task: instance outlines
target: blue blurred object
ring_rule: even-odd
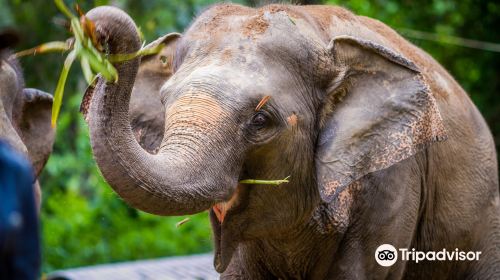
[[[38,214],[36,208],[33,187],[34,178],[32,169],[29,163],[24,157],[13,150],[9,145],[4,142],[0,141],[0,279],[17,279],[21,280],[28,279],[37,279],[39,274],[40,264],[40,254]]]

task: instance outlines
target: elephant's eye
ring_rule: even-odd
[[[254,126],[259,127],[261,127],[265,125],[267,121],[267,117],[264,113],[260,112],[257,112],[252,118],[251,124]]]

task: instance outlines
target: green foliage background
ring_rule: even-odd
[[[43,237],[43,270],[47,272],[57,269],[119,261],[204,252],[210,251],[213,246],[206,212],[196,215],[179,229],[174,225],[184,217],[158,217],[140,212],[129,207],[114,194],[102,178],[92,158],[87,128],[78,111],[80,100],[85,87],[82,74],[75,68],[70,75],[58,125],[57,138],[53,153],[42,175],[43,199],[42,215]],[[328,0],[324,1],[299,1],[303,3],[325,2],[344,6],[359,14],[377,18],[398,30],[413,29],[444,35],[450,35],[485,41],[500,43],[500,2],[467,0],[425,0],[421,1],[401,0]],[[469,94],[487,120],[494,134],[498,149],[500,142],[500,53],[467,48],[459,46],[413,39],[408,39],[427,51],[448,69]],[[190,23],[193,17],[215,1],[205,0],[164,0],[160,1],[132,0],[97,0],[93,1],[78,1],[85,11],[96,5],[110,4],[117,5],[129,13],[141,28],[148,42],[168,32],[181,31]],[[17,49],[25,49],[45,41],[60,40],[69,36],[66,30],[58,24],[64,18],[57,11],[51,1],[43,0],[22,1],[18,0],[0,0],[0,27],[9,26],[15,27],[23,35],[23,41]],[[65,56],[58,54],[22,58],[22,62],[28,86],[53,92]],[[253,5],[268,1],[241,1],[236,2]]]

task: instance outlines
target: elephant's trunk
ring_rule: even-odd
[[[215,178],[212,172],[193,161],[191,156],[180,148],[176,148],[172,139],[166,139],[174,129],[166,131],[162,147],[157,155],[150,154],[140,147],[133,134],[129,120],[129,104],[132,89],[139,65],[139,58],[115,65],[119,75],[119,81],[115,84],[105,82],[103,78],[98,82],[93,95],[89,113],[89,125],[92,147],[95,159],[104,177],[114,190],[131,206],[150,213],[162,215],[180,215],[196,213],[207,209],[217,202],[227,199],[231,192],[227,186],[231,184],[236,185],[237,178]],[[141,45],[136,26],[130,17],[119,9],[111,7],[99,7],[88,12],[87,17],[94,22],[100,41],[107,44],[110,53],[131,53],[137,51]],[[167,122],[166,126],[173,126]]]

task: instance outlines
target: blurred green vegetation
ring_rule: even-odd
[[[210,251],[212,247],[209,225],[206,212],[196,215],[190,221],[179,228],[174,225],[184,217],[158,217],[140,212],[129,207],[117,197],[102,178],[92,158],[87,128],[78,110],[85,83],[78,67],[74,67],[70,75],[58,125],[56,144],[53,153],[41,178],[43,193],[42,219],[43,227],[43,270],[47,272],[56,269],[94,264]],[[411,29],[478,40],[500,43],[500,2],[465,0],[460,1],[444,0],[425,0],[421,1],[401,0],[327,0],[328,3],[342,5],[357,13],[379,19],[396,29]],[[498,148],[500,143],[500,53],[408,38],[414,43],[427,51],[448,69],[470,95],[487,120],[494,133]],[[203,0],[164,0],[160,1],[132,0],[94,0],[79,3],[85,11],[96,5],[110,4],[117,5],[129,13],[140,27],[148,42],[168,32],[181,31],[190,23],[193,17],[215,1]],[[0,0],[0,27],[13,26],[22,34],[23,40],[18,49],[25,49],[44,42],[66,38],[69,34],[60,23],[64,18],[49,0]],[[23,58],[21,62],[26,76],[27,85],[53,93],[65,55],[52,54]],[[269,1],[242,1],[237,2],[255,4]],[[323,1],[301,1],[319,3]]]

